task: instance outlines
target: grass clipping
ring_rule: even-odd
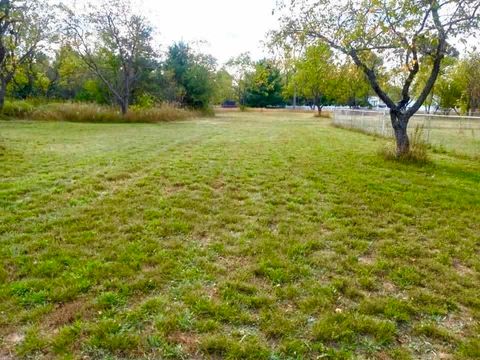
[[[425,141],[424,130],[424,126],[417,125],[414,130],[410,138],[410,150],[407,154],[398,155],[396,149],[396,145],[394,141],[390,142],[379,150],[379,155],[383,156],[386,160],[391,160],[421,164],[428,163],[429,159],[428,154],[428,145]]]
[[[108,106],[89,103],[53,103],[34,106],[28,102],[16,101],[6,103],[2,113],[3,117],[10,118],[49,121],[88,122],[99,123],[151,123],[177,121],[200,116],[202,113],[177,108],[171,105],[165,104],[150,108],[140,108],[133,106],[126,115],[122,115],[120,111],[115,108]]]

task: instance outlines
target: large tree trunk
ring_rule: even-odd
[[[405,114],[402,114],[395,111],[390,111],[391,120],[392,124],[396,141],[396,150],[397,156],[401,156],[409,153],[410,149],[410,143],[407,131],[409,119]]]
[[[297,107],[297,89],[296,85],[294,85],[294,89],[293,102],[293,108],[296,109]]]
[[[322,107],[321,103],[319,95],[318,97],[317,95],[314,99],[314,106],[316,106],[318,111],[318,116],[321,117],[323,105]]]
[[[128,101],[123,100],[121,101],[120,102],[120,103],[122,115],[126,115],[128,111]]]

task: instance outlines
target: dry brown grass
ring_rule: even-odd
[[[179,109],[169,105],[164,105],[157,107],[146,109],[133,108],[124,116],[115,108],[93,104],[69,103],[61,104],[49,104],[38,108],[32,113],[31,118],[35,120],[82,122],[97,122],[106,123],[110,122],[131,123],[149,123],[184,120],[198,115],[198,114],[187,110]]]
[[[200,113],[177,108],[171,105],[165,104],[151,108],[140,108],[132,107],[125,116],[116,108],[109,106],[87,103],[53,103],[36,106],[30,106],[19,105],[23,103],[19,101],[10,104],[7,110],[3,112],[4,116],[12,118],[45,121],[93,122],[98,123],[150,123],[165,122],[183,120],[201,115]]]

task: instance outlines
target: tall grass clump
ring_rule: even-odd
[[[35,108],[34,105],[27,101],[15,101],[6,100],[1,114],[5,118],[25,118],[32,114]]]
[[[126,115],[122,115],[120,111],[112,107],[94,104],[76,103],[59,103],[55,104],[50,104],[40,107],[32,113],[32,120],[61,121],[80,122],[115,123],[150,123],[182,120],[199,115],[193,112],[176,108],[170,105],[165,105],[148,108],[141,108],[133,107]]]
[[[407,153],[399,156],[396,151],[396,146],[394,142],[391,142],[379,150],[379,154],[388,160],[394,160],[404,162],[408,162],[420,164],[424,164],[429,161],[428,154],[428,145],[425,141],[424,130],[424,126],[417,125],[414,130],[410,138],[410,151]]]
[[[1,115],[5,118],[26,119],[30,120],[53,121],[85,122],[102,123],[150,123],[176,121],[200,116],[205,114],[201,112],[197,112],[178,108],[168,104],[146,108],[133,106],[126,115],[122,115],[118,109],[110,106],[101,105],[90,103],[52,103],[35,106],[26,101],[12,101],[7,103]]]

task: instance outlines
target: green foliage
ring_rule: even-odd
[[[246,85],[245,105],[252,107],[283,106],[284,102],[282,92],[283,92],[281,75],[279,70],[274,63],[268,60],[261,60],[255,64],[255,68],[254,72],[248,75],[247,86]]]
[[[223,103],[226,101],[231,101],[236,99],[235,90],[233,86],[233,78],[224,67],[216,73],[215,78],[215,90],[213,99],[213,103],[218,105]]]
[[[338,85],[338,79],[337,69],[334,64],[333,53],[327,45],[323,44],[318,44],[307,48],[304,58],[298,61],[296,65],[296,72],[294,76],[293,83],[299,90],[299,94],[310,101],[313,105],[317,107],[320,114],[322,106],[331,104],[334,97],[334,93]]]
[[[235,93],[236,99],[239,103],[242,110],[246,105],[246,95],[249,78],[254,69],[254,63],[251,58],[249,53],[242,53],[236,57],[232,58],[227,62],[226,67],[232,77],[233,81],[233,86]]]
[[[29,116],[33,112],[35,108],[30,102],[26,101],[12,101],[6,100],[3,108],[1,111],[1,116],[9,118],[25,118]]]
[[[480,112],[480,52],[476,51],[471,53],[464,59],[459,62],[452,77],[452,81],[456,89],[461,88],[461,96],[458,101],[458,105],[462,112],[466,114]]]
[[[369,106],[367,99],[371,92],[370,85],[367,80],[364,73],[355,65],[348,61],[343,64],[340,67],[337,71],[338,75],[336,80],[334,83],[334,88],[331,90],[336,103],[342,105],[346,105],[355,107],[358,106]]]
[[[208,56],[196,53],[186,44],[181,42],[173,45],[169,48],[166,61],[165,60],[164,69],[166,76],[170,76],[170,82],[173,81],[171,85],[174,90],[174,98],[168,100],[172,101],[176,101],[187,107],[197,109],[208,109],[212,101],[215,94],[215,60]]]

